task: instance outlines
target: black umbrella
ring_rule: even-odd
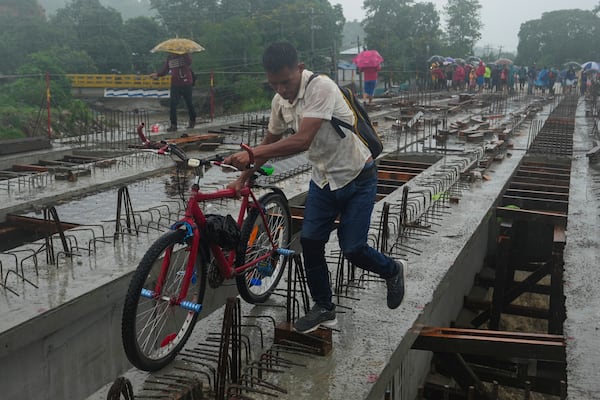
[[[430,63],[435,62],[442,63],[445,61],[446,57],[445,57],[438,55],[433,55],[426,61]]]

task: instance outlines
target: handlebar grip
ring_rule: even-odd
[[[250,169],[254,168],[255,164],[255,161],[253,152],[249,145],[248,145],[244,143],[240,143],[240,147],[248,153],[249,157],[249,165],[246,167]]]
[[[169,146],[169,150],[179,158],[182,160],[186,160],[187,158],[186,154],[181,150],[174,144],[170,144]]]

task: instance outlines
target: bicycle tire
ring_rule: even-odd
[[[198,318],[198,313],[186,310],[162,298],[178,297],[189,255],[188,246],[183,242],[186,232],[182,230],[174,230],[163,235],[152,244],[141,260],[131,279],[124,304],[122,316],[122,338],[124,350],[129,361],[140,370],[155,371],[162,368],[171,362],[187,341]],[[191,282],[185,300],[197,303],[202,303],[206,287],[205,266],[202,255],[198,254],[196,261],[196,271],[195,282]],[[154,290],[156,279],[160,270],[164,254],[169,249],[173,249],[171,260],[163,287],[161,299],[147,298],[141,295],[142,289]]]
[[[277,255],[271,258],[268,266],[254,266],[236,277],[236,282],[239,294],[247,302],[253,304],[265,302],[278,285],[285,267],[285,257]],[[242,226],[240,238],[240,246],[238,250],[236,261],[238,266],[251,261],[272,250],[267,231],[258,210],[252,208]],[[265,212],[270,231],[275,233],[274,241],[279,248],[287,248],[291,239],[291,218],[287,199],[281,193],[271,192],[258,199]]]

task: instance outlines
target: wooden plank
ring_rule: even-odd
[[[17,171],[26,171],[43,172],[47,172],[49,169],[46,167],[38,165],[22,164],[13,164],[12,166],[12,170]]]
[[[525,209],[516,209],[504,207],[496,207],[496,215],[503,218],[507,218],[524,221],[545,222],[560,226],[566,226],[567,220],[567,215],[559,212],[540,211]]]
[[[556,186],[540,184],[515,181],[511,181],[509,187],[511,189],[516,189],[523,190],[521,189],[531,190],[535,190],[552,192],[565,193],[569,193],[569,186]]]
[[[51,234],[57,233],[56,224],[54,221],[48,221],[40,219],[9,214],[6,218],[6,222],[10,224],[15,225],[19,227],[19,229],[42,232],[46,233]],[[66,230],[78,227],[81,225],[65,222],[61,222],[62,229]]]
[[[526,190],[522,189],[506,189],[505,195],[517,196],[522,197],[529,197],[542,199],[563,200],[568,201],[569,197],[569,193],[563,193],[547,191]]]
[[[47,166],[58,166],[69,167],[78,166],[79,164],[70,162],[51,160],[45,160],[41,159],[37,161],[40,165]]]
[[[527,183],[547,185],[552,186],[569,188],[569,181],[560,180],[552,179],[552,177],[543,178],[539,177],[523,176],[515,176],[511,182],[523,183]]]
[[[520,165],[519,170],[534,172],[555,172],[565,174],[570,174],[571,167],[567,165],[563,166],[555,165],[557,166],[537,165],[532,164],[528,165]]]
[[[105,159],[100,157],[96,157],[77,155],[67,155],[63,157],[63,160],[69,162],[73,162],[77,163],[86,162],[90,163],[104,160]]]
[[[427,162],[422,162],[407,160],[390,158],[386,158],[379,161],[379,165],[398,165],[398,164],[403,166],[419,168],[425,169],[429,168],[432,164],[433,163]]]
[[[502,206],[509,205],[516,205],[523,209],[537,210],[552,211],[567,211],[569,202],[567,201],[547,199],[541,199],[529,197],[504,195],[503,198],[503,202]]]
[[[561,181],[565,182],[569,182],[570,178],[570,173],[566,174],[559,174],[555,172],[550,172],[530,171],[518,169],[516,176],[519,177],[528,177],[546,179],[552,179]]]
[[[424,171],[424,169],[423,168],[404,166],[400,165],[396,165],[379,164],[378,169],[389,171],[405,172],[418,174]]]
[[[385,179],[389,180],[407,182],[420,174],[417,173],[399,172],[379,169],[378,172],[378,179]]]
[[[411,347],[414,349],[438,352],[450,352],[476,355],[523,359],[536,359],[552,361],[565,362],[566,356],[566,346],[564,336],[560,335],[534,334],[488,330],[440,328],[434,328],[424,327]]]
[[[200,141],[208,140],[212,140],[216,139],[220,137],[220,135],[216,134],[204,134],[200,135],[194,135],[185,137],[170,139],[166,140],[170,143],[174,143],[176,144],[193,142]]]

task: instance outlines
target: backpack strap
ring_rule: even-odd
[[[344,127],[353,131],[354,130],[354,126],[341,120],[337,118],[332,116],[331,121],[330,121],[333,127],[338,134],[341,138],[345,138],[346,136],[345,132],[342,130],[340,126]],[[321,74],[315,73],[313,73],[309,78],[306,84],[305,89],[306,91],[306,89],[311,82]]]
[[[341,138],[345,138],[346,136],[345,132],[340,127],[344,127],[352,131],[354,131],[354,126],[348,123],[337,118],[332,116],[331,121],[332,126]]]
[[[317,73],[313,73],[309,78],[305,87],[305,88],[308,87],[308,86],[312,80],[318,77],[320,75]]]

